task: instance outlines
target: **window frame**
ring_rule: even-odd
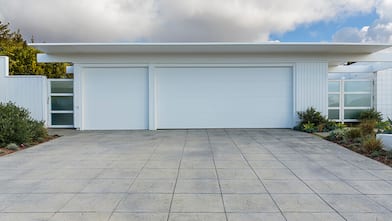
[[[347,118],[346,120],[345,115],[345,110],[366,110],[374,107],[374,89],[375,91],[374,79],[342,79],[338,80],[334,79],[332,80],[328,80],[328,84],[331,82],[339,82],[340,84],[340,91],[338,92],[332,92],[328,91],[328,98],[330,94],[340,95],[339,96],[339,107],[330,107],[328,102],[328,111],[331,110],[339,110],[339,119],[330,119],[337,122],[358,122],[358,119]],[[350,107],[346,107],[345,104],[345,95],[349,95],[352,94],[361,94],[370,95],[370,106]],[[347,92],[345,90],[345,83],[348,82],[358,82],[362,81],[370,82],[372,88],[371,88],[370,92],[357,92],[353,91]]]
[[[74,128],[74,123],[71,125],[53,125],[52,120],[52,114],[73,114],[74,112],[74,108],[71,109],[73,110],[52,110],[52,97],[74,97],[74,93],[60,93],[52,92],[51,84],[52,82],[65,81],[69,81],[73,82],[73,79],[48,79],[48,86],[49,92],[48,101],[49,115],[48,117],[49,127],[54,128]]]

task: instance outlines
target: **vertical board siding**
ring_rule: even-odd
[[[41,76],[33,77],[24,77],[12,76],[5,79],[7,84],[5,100],[2,102],[8,102],[10,101],[15,103],[19,106],[26,108],[31,112],[31,116],[35,119],[41,121],[47,121],[47,84],[46,77]]]
[[[384,119],[388,118],[392,119],[392,69],[388,70],[382,71],[377,72],[376,77],[376,109],[383,114]]]
[[[8,57],[0,56],[0,102],[5,103],[12,102],[19,106],[23,107],[27,109],[31,112],[31,116],[35,119],[41,121],[47,121],[47,78],[44,76],[9,76],[8,69]]]
[[[328,94],[327,96],[328,88],[328,63],[321,62],[319,63],[297,63],[295,67],[295,112],[303,111],[310,107],[314,107],[324,115],[327,115],[328,106]],[[298,120],[296,115],[295,119]]]

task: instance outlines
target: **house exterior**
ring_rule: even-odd
[[[343,89],[365,87],[369,83],[347,83],[333,78],[330,70],[339,65],[349,61],[362,62],[392,62],[392,56],[378,52],[391,46],[386,44],[342,44],[320,43],[276,43],[254,44],[228,43],[174,43],[148,44],[138,43],[136,44],[31,44],[45,54],[38,54],[38,62],[69,62],[73,64],[74,80],[69,82],[55,81],[48,86],[49,93],[48,118],[50,122],[72,121],[72,127],[82,130],[109,130],[207,128],[291,128],[298,123],[297,112],[302,111],[311,106],[337,120],[344,120],[344,114],[376,105],[376,99],[373,99],[375,87],[371,87],[370,91],[354,91],[351,95]],[[354,106],[351,110],[343,105],[344,100]],[[356,102],[362,103],[366,106],[355,108]],[[370,104],[363,100],[371,96]],[[387,100],[384,106],[392,105]]]

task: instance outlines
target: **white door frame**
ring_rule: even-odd
[[[52,109],[52,96],[70,96],[74,97],[74,93],[52,93],[51,86],[51,82],[67,81],[71,82],[74,80],[72,79],[48,79],[48,121],[49,123],[48,124],[50,128],[74,128],[74,125],[53,125],[52,122],[52,114],[59,113],[74,113],[74,110],[59,111],[53,110]]]

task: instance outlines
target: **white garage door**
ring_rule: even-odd
[[[183,67],[179,68],[160,68],[156,70],[157,75],[157,128],[169,128],[291,128],[293,115],[292,86],[292,69],[288,67],[213,67],[200,67],[194,68]]]
[[[88,130],[115,130],[138,129],[148,129],[148,77],[146,68],[88,68],[83,71],[83,129]]]

